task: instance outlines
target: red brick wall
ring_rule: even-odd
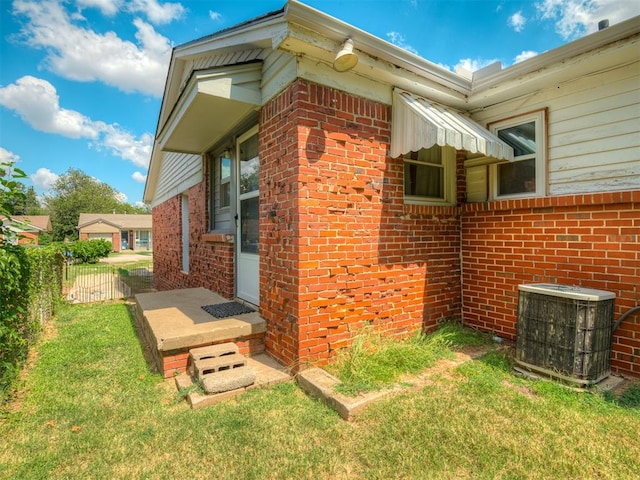
[[[297,365],[328,360],[335,350],[348,344],[350,338],[368,324],[389,334],[404,335],[422,328],[434,328],[437,322],[447,318],[460,319],[459,215],[456,207],[405,206],[403,199],[403,163],[387,157],[390,135],[390,107],[338,91],[299,80],[262,109],[260,125],[261,179],[261,312],[267,323],[267,348],[283,362]]]
[[[189,261],[189,274],[182,273],[182,197],[178,195],[153,208],[154,276],[155,289],[162,290],[186,288],[203,286],[229,299],[234,298],[234,258],[233,235],[220,235],[208,233],[208,198],[209,192],[207,172],[205,170],[204,181],[188,190],[189,214]]]
[[[518,285],[529,283],[558,283],[610,291],[616,294],[615,319],[640,302],[640,191],[632,191],[529,199],[468,204],[463,207],[462,230],[464,321],[468,323],[510,339],[515,339]],[[612,366],[618,372],[640,375],[640,316],[636,314],[627,318],[614,335]]]

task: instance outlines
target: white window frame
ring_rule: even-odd
[[[183,193],[181,196],[181,239],[182,261],[182,272],[188,275],[190,263],[189,252],[190,244],[189,239],[190,235],[189,224],[189,199],[188,195]]]
[[[546,190],[547,140],[546,130],[547,120],[546,109],[513,117],[494,123],[490,125],[490,131],[497,136],[500,130],[517,126],[533,121],[535,124],[535,142],[536,146],[535,159],[535,190],[530,192],[524,192],[512,194],[499,195],[498,191],[499,187],[499,170],[498,166],[504,162],[497,163],[490,166],[490,198],[493,200],[545,196]],[[515,157],[513,162],[517,162],[523,160],[531,159],[532,155],[524,155],[519,157]]]
[[[428,205],[456,205],[456,159],[457,153],[454,147],[446,146],[442,146],[435,145],[430,148],[440,148],[442,165],[431,164],[427,162],[422,162],[405,157],[403,157],[403,191],[405,204]],[[443,198],[409,195],[404,192],[404,167],[406,163],[420,164],[430,166],[443,168],[443,183],[442,187],[443,193]]]

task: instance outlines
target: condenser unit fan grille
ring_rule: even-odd
[[[516,356],[516,362],[528,369],[580,384],[595,384],[609,375],[615,295],[610,292],[551,284],[519,285]]]

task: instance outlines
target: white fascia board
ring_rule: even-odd
[[[409,70],[399,67],[395,64],[370,55],[360,50],[356,44],[354,49],[357,53],[359,58],[358,64],[351,71],[340,73],[336,73],[332,66],[336,53],[342,44],[326,38],[323,34],[304,26],[297,24],[291,24],[286,36],[279,42],[278,49],[300,57],[308,64],[315,63],[323,66],[325,82],[320,79],[320,83],[334,84],[339,83],[348,84],[348,78],[352,78],[356,83],[364,78],[389,87],[384,99],[378,98],[371,98],[391,105],[391,88],[398,87],[412,91],[428,97],[439,102],[462,108],[466,105],[468,91],[461,91],[448,84],[427,78]]]
[[[269,48],[272,46],[273,38],[281,35],[281,31],[286,28],[286,23],[282,15],[279,15],[258,21],[254,24],[244,24],[224,30],[210,36],[194,41],[176,47],[176,58],[187,59],[191,57],[209,53],[213,51],[217,53],[222,53],[226,51],[234,51],[240,48],[244,49],[249,48]]]
[[[480,107],[484,100],[518,86],[522,87],[527,81],[539,81],[543,73],[547,75],[571,66],[580,57],[591,52],[604,49],[616,43],[640,34],[640,15],[589,35],[560,47],[543,53],[534,57],[501,70],[493,74],[472,80],[472,92],[469,99],[471,108]]]
[[[143,193],[143,200],[145,203],[149,203],[153,200],[160,170],[163,154],[163,153],[155,140],[153,146],[145,186]]]
[[[463,77],[421,57],[411,53],[384,40],[308,6],[302,4],[294,0],[290,0],[285,7],[286,19],[290,22],[304,27],[315,32],[326,39],[324,47],[335,55],[344,41],[348,38],[353,39],[355,51],[366,53],[370,57],[416,74],[420,77],[434,82],[467,96],[471,90],[471,82]]]

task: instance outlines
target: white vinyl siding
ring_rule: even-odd
[[[164,154],[160,169],[159,176],[153,202],[153,207],[185,191],[201,182],[203,178],[202,167],[202,159],[200,155],[196,155],[183,153],[170,152]]]
[[[640,136],[637,131],[640,120],[640,61],[617,68],[616,81],[611,81],[611,72],[607,71],[580,78],[537,92],[533,95],[490,107],[473,115],[474,119],[483,125],[543,108],[548,108],[547,187],[549,195],[559,195],[636,189],[640,188]],[[479,192],[468,190],[468,197],[481,196]]]

